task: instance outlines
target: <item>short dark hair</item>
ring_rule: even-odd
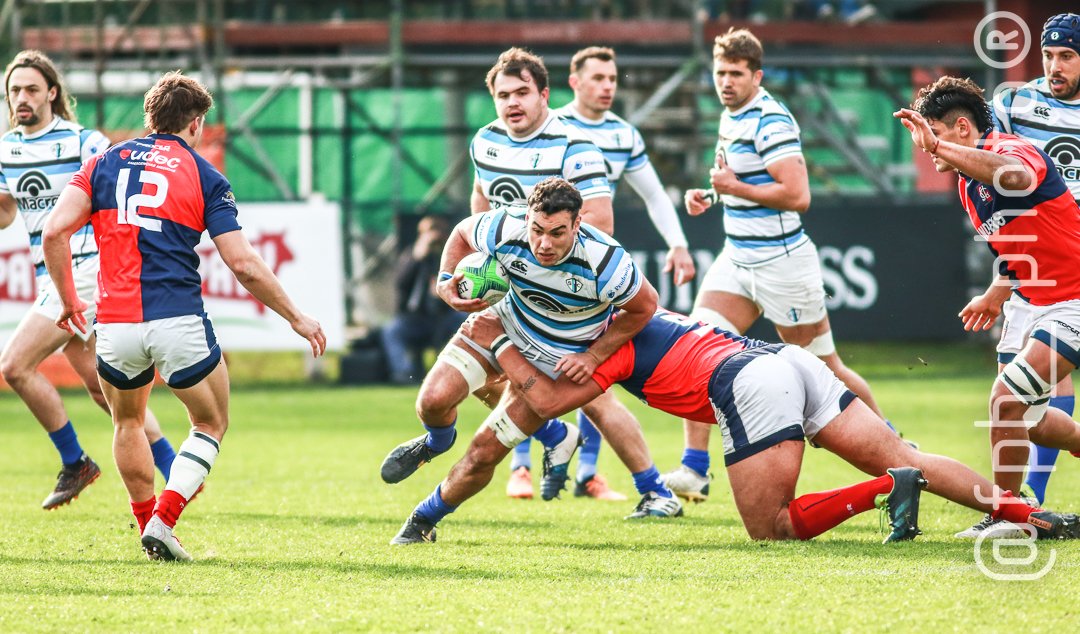
[[[185,76],[178,70],[163,75],[154,86],[144,94],[144,123],[147,129],[153,132],[168,134],[174,134],[182,131],[193,119],[205,115],[214,104],[210,92],[196,80]]]
[[[527,71],[536,85],[538,92],[542,92],[548,85],[548,73],[542,58],[523,48],[513,47],[503,52],[487,74],[486,83],[490,93],[494,94],[494,80],[499,73],[520,78],[522,77],[522,71]]]
[[[75,99],[66,89],[58,71],[53,62],[46,54],[38,50],[29,49],[19,52],[8,65],[5,72],[4,89],[6,94],[11,73],[18,68],[32,68],[38,71],[44,78],[46,82],[46,90],[56,88],[56,95],[50,103],[53,114],[71,122],[77,122],[75,118]],[[15,108],[8,102],[10,127],[15,128],[18,124]]]
[[[927,119],[940,121],[950,128],[954,126],[959,116],[966,116],[979,132],[983,133],[993,129],[993,120],[990,106],[984,96],[985,90],[969,78],[945,76],[920,90],[911,108]]]
[[[763,57],[763,48],[759,39],[746,29],[736,29],[732,26],[726,33],[715,38],[713,52],[713,58],[731,61],[746,61],[750,71],[755,72],[761,69]]]
[[[604,62],[609,61],[615,62],[616,58],[615,51],[609,47],[591,46],[575,53],[571,60],[570,67],[570,71],[575,74],[580,72],[586,61],[590,59],[597,59]]]
[[[549,177],[535,186],[528,199],[528,206],[530,210],[545,214],[552,214],[566,211],[570,212],[571,220],[576,219],[583,204],[583,200],[579,191],[567,180],[557,177]]]

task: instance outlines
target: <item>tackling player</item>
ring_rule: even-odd
[[[325,350],[325,337],[318,322],[297,309],[271,271],[240,230],[234,196],[225,177],[194,151],[202,138],[206,113],[213,104],[210,93],[195,80],[175,72],[164,75],[144,96],[146,137],[129,140],[88,161],[62,192],[43,235],[46,264],[64,306],[55,324],[67,330],[86,331],[86,303],[78,296],[72,276],[70,236],[91,221],[102,253],[97,312],[97,371],[115,423],[114,457],[140,528],[142,546],[150,559],[191,560],[172,532],[178,518],[213,467],[228,423],[228,376],[210,319],[204,311],[196,248],[204,231],[210,235],[221,257],[241,284],[256,298],[288,321],[296,333],[308,340],[316,357]],[[145,406],[152,389],[155,367],[187,410],[192,427],[173,466],[172,475],[160,498],[155,498],[150,454],[142,438]]]
[[[838,380],[825,363],[801,347],[755,341],[702,322],[659,310],[645,327],[597,368],[590,381],[580,384],[563,377],[553,380],[528,363],[514,339],[503,334],[503,324],[489,315],[474,316],[465,327],[476,344],[488,347],[512,382],[514,394],[535,411],[538,418],[560,414],[591,400],[617,382],[653,408],[700,423],[719,425],[723,438],[727,476],[746,530],[752,539],[811,539],[855,515],[878,506],[887,509],[891,531],[885,542],[909,540],[920,534],[917,523],[920,491],[923,487],[950,500],[1018,524],[1028,524],[1039,538],[1080,538],[1080,517],[1037,509],[1006,492],[995,509],[984,497],[992,488],[991,483],[952,458],[919,452],[891,432],[877,415]],[[834,453],[866,473],[876,476],[873,480],[838,489],[794,497],[804,450],[804,438]],[[441,517],[428,509],[416,509],[434,537],[434,526]]]
[[[797,123],[788,109],[761,86],[763,49],[760,42],[750,31],[732,29],[716,39],[713,51],[714,88],[725,108],[720,121],[715,167],[711,171],[711,189],[688,190],[685,200],[690,215],[702,214],[719,198],[723,204],[725,241],[724,248],[703,278],[692,315],[733,332],[745,333],[761,315],[773,323],[782,341],[799,345],[818,357],[877,414],[881,415],[866,381],[843,363],[835,348],[825,304],[825,294],[817,248],[803,229],[802,216],[810,206],[810,191]],[[697,501],[707,500],[709,459],[708,444],[711,427],[686,421],[684,427],[686,443],[681,467],[664,475],[666,483],[679,495]]]
[[[1024,138],[1048,154],[1070,190],[1072,197],[1080,203],[1080,14],[1064,13],[1048,18],[1041,35],[1041,48],[1044,76],[1017,89],[1011,89],[998,94],[993,101],[995,125],[998,130]],[[1004,322],[1003,332],[997,348],[999,370],[1022,350],[1029,312],[1027,302],[1010,297],[1003,306]],[[1057,449],[1035,445],[1030,456],[1025,485],[1040,502],[1045,501],[1046,487],[1058,455]],[[1075,400],[1071,375],[1066,375],[1054,388],[1048,405],[1072,416]],[[958,536],[973,536],[986,527],[981,522]]]
[[[479,251],[497,259],[509,271],[510,291],[506,298],[485,311],[500,319],[537,368],[553,377],[563,373],[572,381],[587,382],[594,368],[645,325],[656,308],[657,294],[625,251],[609,237],[582,223],[579,213],[583,199],[567,180],[551,178],[534,187],[525,217],[501,211],[475,215],[458,224],[443,252],[443,269],[451,271],[466,254]],[[457,405],[484,386],[506,385],[491,354],[459,332],[446,347],[423,383],[417,411],[428,433],[394,448],[382,464],[382,478],[389,483],[400,482],[454,443]],[[446,480],[417,508],[446,515],[485,486],[503,457],[544,423],[526,408],[511,414],[513,396],[503,390],[503,398],[474,437],[465,456],[451,470]],[[632,473],[642,500],[630,518],[679,516],[683,511],[676,497],[663,486],[644,441],[612,444]],[[487,306],[482,300],[462,300],[455,295],[460,274],[438,284],[439,295],[460,311],[475,312]],[[406,523],[392,543],[408,543],[428,540],[428,526],[413,516]],[[599,398],[582,406],[591,419],[604,421],[602,410],[610,401]],[[626,416],[637,439],[641,438],[640,426],[627,410]],[[617,307],[623,317],[611,325],[611,317]],[[570,460],[575,445],[559,457]]]
[[[93,400],[108,413],[108,408],[94,369],[96,341],[92,333],[67,333],[55,327],[54,320],[61,310],[60,298],[46,272],[41,242],[42,230],[53,209],[58,194],[81,165],[107,148],[110,141],[98,131],[83,128],[74,119],[74,105],[52,61],[40,51],[26,50],[17,54],[7,67],[4,82],[11,130],[0,138],[0,230],[11,225],[19,211],[30,237],[31,258],[35,266],[36,299],[30,311],[25,314],[0,356],[0,371],[50,437],[60,455],[62,466],[54,489],[41,504],[47,511],[68,503],[101,475],[99,467],[83,450],[57,390],[37,368],[50,355],[62,346],[64,355],[79,376]],[[85,297],[93,298],[100,260],[92,226],[88,223],[73,234],[71,248],[76,290]],[[152,413],[147,411],[145,433],[157,466],[167,481],[175,453]],[[91,321],[95,314],[91,308],[87,316]]]
[[[1048,154],[1019,137],[994,131],[990,108],[983,99],[983,89],[970,80],[944,77],[921,90],[912,108],[893,113],[910,132],[915,146],[929,153],[938,172],[957,171],[960,198],[980,241],[984,239],[995,257],[996,277],[985,293],[972,299],[960,314],[966,330],[987,330],[993,325],[1005,300],[1019,302],[1027,316],[1019,325],[1022,349],[1002,369],[991,391],[990,436],[995,484],[1003,490],[1019,491],[1028,457],[1029,442],[1080,454],[1080,427],[1061,409],[1047,407],[1051,387],[1080,363],[1080,209]],[[1029,432],[1024,421],[1034,425]],[[1002,339],[1012,336],[1006,329]]]

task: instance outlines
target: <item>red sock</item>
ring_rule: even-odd
[[[178,518],[186,505],[187,501],[182,495],[175,491],[166,489],[160,496],[154,509],[154,515],[156,515],[170,528],[174,527]]]
[[[791,502],[788,507],[790,518],[798,540],[807,540],[821,534],[858,514],[874,508],[876,495],[889,493],[893,487],[892,476],[884,475],[873,480],[842,488],[800,496]]]
[[[1023,524],[1028,523],[1028,519],[1031,513],[1039,511],[1041,509],[1029,505],[1016,498],[1010,491],[1006,491],[1000,496],[1003,498],[998,508],[992,511],[991,516],[995,519],[1001,519],[1016,524]]]
[[[130,502],[132,512],[136,519],[141,536],[146,524],[152,516],[156,501],[156,497],[152,497],[142,502]]]

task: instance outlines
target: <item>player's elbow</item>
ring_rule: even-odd
[[[47,251],[50,250],[51,246],[67,239],[55,224],[47,221],[42,233],[42,248]]]
[[[803,213],[807,212],[809,209],[811,201],[811,194],[808,187],[797,193],[794,197],[791,209],[796,212]]]
[[[1032,175],[1026,170],[1021,169],[1017,170],[1002,170],[999,175],[997,185],[1007,191],[1025,191],[1029,189],[1032,183]]]
[[[258,264],[259,259],[257,253],[251,252],[225,261],[227,265],[233,274],[240,283],[245,286],[257,280],[260,268]]]

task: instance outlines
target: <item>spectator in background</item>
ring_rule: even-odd
[[[388,363],[391,382],[399,384],[419,384],[424,377],[423,354],[427,348],[439,350],[446,344],[464,320],[465,314],[453,310],[434,293],[442,249],[449,235],[449,224],[445,218],[437,216],[424,216],[418,224],[418,236],[412,247],[401,254],[396,270],[395,287],[397,298],[395,318],[382,330],[382,340]]]

